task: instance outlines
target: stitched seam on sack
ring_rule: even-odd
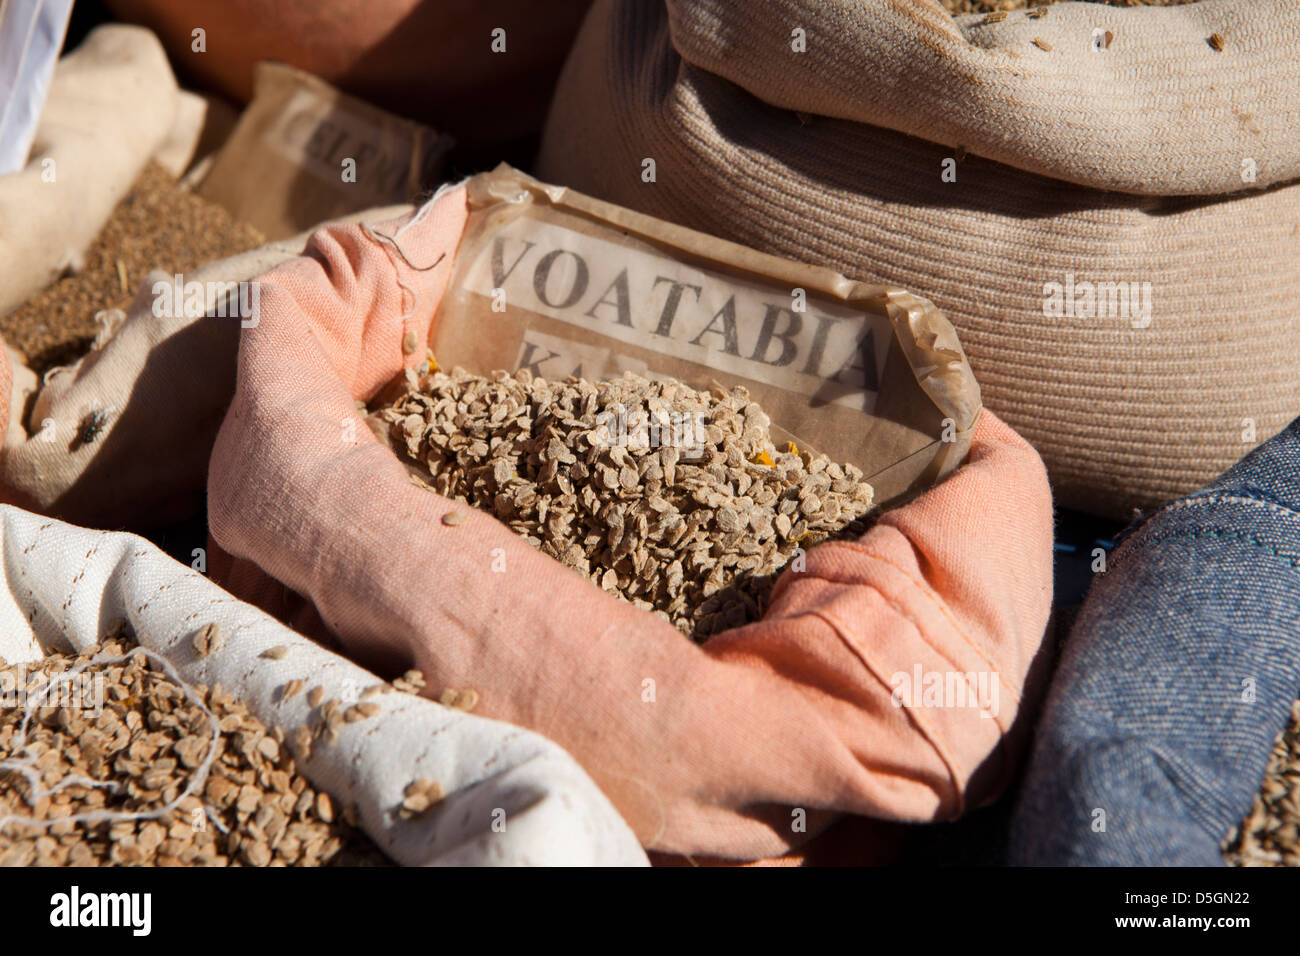
[[[1018,707],[1020,700],[1020,694],[1011,687],[989,657],[984,654],[965,633],[936,592],[923,582],[916,579],[906,570],[888,559],[872,552],[859,542],[847,541],[830,542],[834,547],[845,547],[894,569],[916,588],[928,601],[934,605],[947,620],[957,634],[987,667],[992,672],[998,674],[999,681],[1012,696],[1014,702]],[[836,583],[860,583],[840,580]],[[955,668],[956,661],[950,661]]]
[[[965,811],[965,794],[960,782],[962,769],[955,756],[948,754],[940,744],[938,733],[921,719],[915,708],[899,708],[908,711],[908,719],[916,726],[922,737],[931,747],[944,765],[949,774],[956,806],[955,815],[960,817]],[[890,695],[892,707],[893,690],[869,655],[848,636],[848,631],[832,613],[822,610],[810,610],[805,613],[824,621]],[[897,609],[920,634],[922,629],[906,613]],[[896,778],[909,779],[900,774],[886,774]],[[1000,745],[1003,739],[1002,729],[998,725]],[[892,603],[882,595],[887,602]]]
[[[1191,508],[1204,507],[1221,503],[1244,504],[1263,508],[1273,512],[1284,518],[1300,519],[1300,512],[1287,506],[1280,505],[1273,501],[1248,495],[1226,494],[1207,492],[1186,497],[1162,507],[1153,513],[1139,520],[1135,524],[1121,532],[1117,539],[1117,544],[1132,540],[1139,540],[1149,525],[1162,515]]]
[[[1153,545],[1180,538],[1210,538],[1240,541],[1248,544],[1260,551],[1286,560],[1293,570],[1300,570],[1300,555],[1280,551],[1254,536],[1243,532],[1225,532],[1210,525],[1197,529],[1150,535],[1130,546],[1125,552],[1139,551]],[[1119,557],[1123,559],[1115,562],[1116,568],[1127,560],[1127,554]]]
[[[1166,513],[1189,508],[1221,503],[1245,504],[1263,508],[1293,520],[1300,520],[1300,510],[1270,500],[1249,495],[1211,493],[1203,495],[1191,496],[1166,506],[1160,513]]]
[[[1170,540],[1181,538],[1212,538],[1242,541],[1263,552],[1288,561],[1294,571],[1300,568],[1300,556],[1292,552],[1285,552],[1267,544],[1258,536],[1247,532],[1227,532],[1213,525],[1205,525],[1195,529],[1166,532],[1137,532],[1125,542],[1125,546],[1115,557],[1112,567],[1120,567],[1128,561],[1129,555]],[[1300,513],[1264,500],[1236,495],[1187,499],[1174,503],[1152,516],[1152,521],[1160,515],[1188,508],[1206,506],[1224,502],[1252,505],[1294,520],[1300,520]]]

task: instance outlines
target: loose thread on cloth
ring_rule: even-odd
[[[395,236],[380,232],[370,224],[362,222],[363,231],[386,250],[395,250],[407,267],[414,271],[422,272],[430,271],[439,266],[446,257],[445,250],[432,264],[425,266],[418,266],[411,261],[397,240]],[[417,311],[419,302],[416,292],[399,277],[395,280],[399,287],[411,297],[412,306],[398,317],[398,322],[404,322]],[[389,257],[392,260],[392,252],[388,251]]]

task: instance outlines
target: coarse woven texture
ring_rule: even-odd
[[[148,161],[170,133],[177,108],[178,91],[166,56],[152,32],[136,27],[108,23],[92,32],[78,49],[59,60],[25,169],[0,179],[0,316],[10,312],[79,259]]]
[[[1246,155],[1256,160],[1258,188],[1300,179],[1300,142],[1291,119],[1300,111],[1300,8],[1290,0],[1210,0],[1182,6],[1117,8],[1093,3],[1061,3],[1037,19],[1027,13],[957,22],[934,0],[756,0],[739,16],[730,0],[663,0],[673,45],[685,63],[724,78],[771,106],[886,128],[1075,185],[1153,196],[1230,194],[1244,190],[1240,163]],[[793,51],[791,30],[776,28],[803,24],[807,51]],[[1112,38],[1101,53],[1093,49],[1093,30],[1111,30]],[[1217,51],[1208,40],[1218,33],[1224,48]]]
[[[1224,858],[1230,865],[1247,866],[1300,866],[1300,700],[1292,705],[1290,721],[1275,743],[1261,788],[1247,817],[1229,833],[1224,843]]]
[[[571,378],[558,382],[533,377],[528,369],[484,377],[457,371],[419,377],[405,396],[379,412],[394,450],[418,466],[411,474],[429,489],[492,513],[533,545],[612,593],[667,620],[697,642],[763,617],[776,573],[824,539],[852,534],[871,507],[873,492],[856,467],[833,463],[825,456],[774,447],[769,430],[771,420],[743,387],[698,391],[672,379],[651,380],[629,372],[616,379],[596,382]]]
[[[256,228],[234,221],[223,208],[179,188],[172,176],[157,163],[151,162],[114,210],[83,258],[80,269],[52,283],[11,313],[0,318],[0,336],[26,357],[28,367],[41,376],[54,366],[67,365],[84,355],[103,325],[95,319],[98,311],[126,307],[145,274],[156,269],[168,276],[186,274],[207,263],[262,246],[267,240]]]
[[[537,167],[542,178],[767,251],[821,264],[859,278],[899,284],[931,299],[955,324],[988,406],[1026,437],[1044,457],[1061,505],[1120,518],[1199,488],[1300,413],[1300,186],[1293,184],[1300,144],[1295,125],[1300,6],[1281,2],[1205,2],[1181,7],[1121,9],[1093,4],[1062,4],[1036,22],[1019,13],[989,25],[957,24],[932,2],[756,3],[735,17],[704,1],[597,0],[558,87]],[[1095,317],[1047,316],[1049,285],[1077,282],[1138,283],[1139,303],[1111,302]],[[791,23],[807,24],[809,52],[795,55],[788,44]],[[1109,47],[1094,54],[1089,41],[1098,24],[1115,35]],[[1230,42],[1218,53],[1203,40],[1217,30]],[[1248,192],[1240,176],[1247,158],[1258,176]],[[655,159],[655,183],[640,179],[646,157]],[[940,178],[953,158],[954,183]],[[1030,45],[1041,34],[1053,51]]]
[[[236,286],[301,253],[310,231],[182,272],[182,283],[199,291],[193,312],[188,307],[155,310],[154,282],[173,285],[175,273],[148,272],[125,310],[110,310],[90,351],[72,364],[47,371],[43,383],[12,354],[0,354],[0,394],[10,398],[10,425],[0,456],[0,500],[82,525],[143,530],[181,521],[201,511],[212,444],[234,388],[235,355],[242,322],[256,320],[234,317],[236,310],[254,299]],[[104,427],[92,442],[81,441],[82,423],[97,411],[104,412]],[[395,205],[344,219],[396,215],[413,207]]]
[[[975,13],[986,13],[1048,7],[1064,0],[941,0],[945,9],[954,14]],[[1117,6],[1172,6],[1195,2],[1200,0],[1093,0],[1097,2]]]
[[[388,865],[385,856],[343,818],[352,816],[350,806],[337,813],[328,794],[316,791],[298,772],[281,730],[271,731],[226,690],[185,684],[164,659],[138,647],[128,634],[119,632],[75,655],[55,650],[37,662],[0,669],[8,706],[0,711],[0,866],[62,865],[259,866]]]
[[[218,580],[304,630],[332,632],[350,656],[393,668],[415,664],[436,684],[474,687],[483,695],[477,711],[539,732],[563,745],[597,781],[646,846],[667,852],[748,860],[775,856],[807,842],[844,813],[916,821],[952,816],[994,794],[1013,770],[1021,739],[1024,683],[1044,633],[1051,593],[1051,501],[1045,473],[1037,453],[993,415],[981,416],[967,463],[915,501],[884,515],[863,538],[813,547],[805,571],[781,576],[765,619],[695,645],[659,617],[619,601],[538,551],[496,519],[414,486],[404,465],[359,421],[356,407],[417,360],[446,284],[466,216],[464,187],[456,187],[400,222],[318,231],[304,256],[263,277],[262,322],[241,336],[236,393],[215,445],[208,484],[210,534],[233,559]],[[891,702],[892,677],[913,671],[993,674],[1001,705],[990,719],[971,707],[905,709]],[[464,510],[464,521],[444,522],[450,512]]]
[[[0,656],[11,665],[39,660],[54,649],[81,652],[99,641],[110,623],[121,620],[142,646],[166,659],[185,683],[224,688],[273,731],[280,727],[299,772],[343,807],[354,806],[360,827],[392,860],[405,865],[510,864],[646,865],[645,857],[625,823],[569,755],[539,735],[405,693],[367,694],[381,679],[292,631],[135,535],[83,529],[0,505]],[[403,814],[412,783],[425,794],[431,781],[446,795],[431,813]],[[201,651],[194,639],[213,623],[218,636]],[[365,704],[365,714],[353,721],[347,712]]]
[[[1021,790],[1012,829],[1011,863],[1054,865],[1223,865],[1220,846],[1228,832],[1250,814],[1275,741],[1300,693],[1300,423],[1300,418],[1202,491],[1172,503],[1127,533],[1092,587],[1068,638],[1035,734],[1034,752]]]

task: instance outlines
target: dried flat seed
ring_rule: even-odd
[[[1211,35],[1208,39],[1208,42],[1212,49],[1216,51],[1222,51],[1224,48],[1224,38],[1217,32]]]
[[[453,706],[459,709],[467,712],[471,711],[476,707],[480,700],[480,695],[475,689],[465,689],[459,693],[457,701]]]
[[[210,622],[202,627],[195,635],[192,641],[193,648],[199,657],[204,658],[219,650],[223,644],[223,640],[219,625],[215,622]]]
[[[309,727],[304,725],[298,727],[294,732],[293,736],[295,748],[298,752],[299,758],[304,761],[310,758],[312,737],[311,732]]]
[[[259,656],[266,659],[275,660],[281,660],[285,658],[289,652],[289,648],[283,645],[279,645],[268,649],[262,652]]]
[[[309,691],[307,699],[309,706],[315,708],[320,706],[324,700],[325,692],[324,688],[320,686],[316,686]]]
[[[422,778],[408,784],[403,790],[403,800],[399,809],[399,815],[406,819],[412,819],[424,814],[444,798],[444,793],[441,786],[435,781],[426,778]]]
[[[300,679],[293,679],[283,685],[281,693],[281,700],[287,700],[295,696],[303,691],[305,687],[305,682]]]

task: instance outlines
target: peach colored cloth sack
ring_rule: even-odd
[[[786,853],[846,814],[920,821],[952,816],[990,796],[1007,780],[1021,732],[1022,691],[1043,634],[1050,605],[1052,516],[1047,476],[1035,451],[987,411],[978,425],[968,463],[911,503],[885,515],[863,539],[810,549],[805,572],[782,576],[766,619],[696,646],[663,620],[615,599],[534,549],[495,519],[477,511],[455,528],[441,524],[452,503],[412,485],[400,461],[363,426],[355,408],[424,352],[405,357],[402,339],[426,342],[466,217],[464,189],[446,190],[411,217],[373,226],[401,249],[354,225],[316,232],[303,256],[262,277],[262,322],[241,334],[235,397],[217,438],[209,475],[209,516],[212,538],[236,560],[219,571],[225,585],[306,630],[333,632],[345,652],[383,672],[413,663],[424,671],[435,696],[443,687],[473,687],[483,695],[479,713],[539,731],[567,748],[592,775],[649,849],[748,860]],[[998,696],[988,718],[973,708],[893,705],[896,676],[990,674]],[[491,571],[503,555],[507,573]]]

